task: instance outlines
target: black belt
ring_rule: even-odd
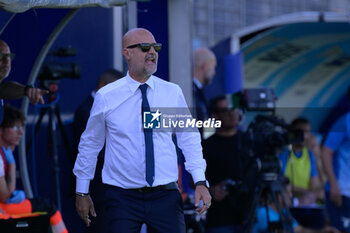
[[[153,187],[145,187],[133,189],[130,190],[135,190],[142,193],[146,193],[159,191],[170,190],[178,190],[178,186],[176,182],[172,182],[164,185],[161,185]]]

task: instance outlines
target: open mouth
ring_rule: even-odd
[[[149,64],[156,64],[156,60],[155,56],[147,56],[146,59],[146,63]]]
[[[4,70],[8,71],[9,69],[9,67],[7,66],[2,66],[4,67],[0,67],[0,70],[4,71]]]

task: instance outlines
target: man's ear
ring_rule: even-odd
[[[126,60],[129,60],[130,58],[130,52],[127,48],[123,48],[123,51],[122,52]]]

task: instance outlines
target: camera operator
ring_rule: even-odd
[[[3,113],[3,103],[2,99],[17,99],[22,97],[26,95],[33,104],[37,104],[39,101],[44,105],[43,95],[48,93],[48,91],[36,88],[29,86],[25,86],[16,82],[11,81],[3,83],[1,82],[9,75],[11,68],[11,59],[13,58],[14,54],[10,52],[10,49],[6,42],[0,40],[0,122],[1,124]]]
[[[238,108],[229,108],[227,99],[224,95],[211,100],[210,109],[214,118],[222,122],[221,128],[213,135],[203,142],[203,153],[207,163],[206,176],[211,185],[210,190],[212,197],[212,205],[207,214],[207,233],[225,232],[230,233],[243,231],[243,223],[248,206],[249,200],[252,196],[247,193],[241,192],[244,187],[236,185],[242,180],[245,185],[249,183],[244,177],[249,177],[246,173],[249,163],[248,158],[244,152],[244,146],[247,141],[246,134],[236,129],[239,123],[240,117]]]

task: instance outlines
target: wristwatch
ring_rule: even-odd
[[[34,86],[32,85],[26,85],[24,88],[24,96],[28,96],[28,92],[30,88],[34,88]]]
[[[76,196],[81,197],[85,197],[89,196],[89,193],[86,193],[76,192]]]
[[[195,186],[202,185],[203,185],[207,188],[209,189],[210,186],[208,181],[206,180],[202,180],[204,181],[199,181],[195,183]]]

